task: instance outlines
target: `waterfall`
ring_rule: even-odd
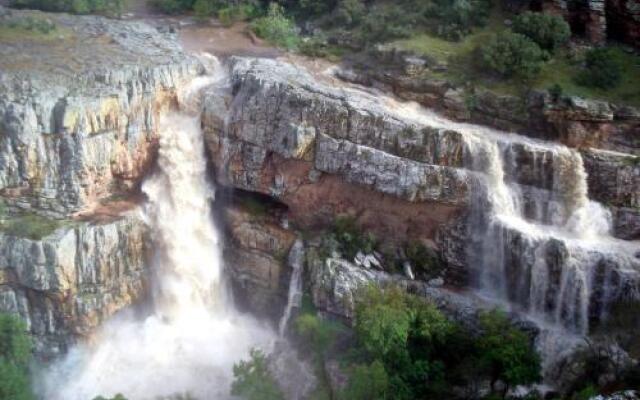
[[[304,259],[304,246],[301,240],[297,239],[291,249],[288,258],[288,263],[292,270],[288,294],[288,300],[282,317],[279,324],[279,334],[283,336],[292,312],[293,308],[301,305],[302,291],[302,278]]]
[[[204,87],[224,91],[227,83],[223,69],[218,66],[212,76],[197,78],[180,93],[180,109],[163,115],[160,122],[160,145],[157,171],[143,183],[143,190],[149,199],[144,212],[152,233],[154,249],[153,262],[153,312],[145,319],[138,319],[131,313],[126,313],[111,320],[100,330],[93,345],[85,344],[72,349],[66,359],[53,366],[44,379],[43,398],[54,400],[87,400],[99,395],[112,396],[119,392],[131,399],[142,400],[187,393],[199,399],[229,399],[233,363],[247,357],[250,347],[271,347],[275,337],[269,328],[235,310],[227,295],[218,237],[210,207],[214,191],[206,176],[206,162],[199,118],[199,92]]]
[[[464,167],[471,172],[468,258],[470,266],[475,272],[475,284],[481,294],[507,308],[522,312],[539,321],[541,325],[554,327],[568,333],[587,334],[592,326],[600,324],[606,319],[609,306],[624,293],[637,297],[640,278],[640,261],[636,256],[638,243],[615,239],[611,235],[611,213],[604,207],[588,198],[587,176],[580,153],[559,144],[545,142],[472,124],[452,122],[415,103],[404,103],[384,96],[388,109],[397,118],[414,124],[459,133],[465,150]]]

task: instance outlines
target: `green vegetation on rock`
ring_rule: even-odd
[[[16,316],[7,314],[0,314],[0,398],[4,400],[31,400],[35,398],[31,390],[29,371],[29,364],[31,360],[31,342],[28,336],[26,326],[23,321]]]
[[[587,52],[585,56],[585,61],[586,67],[578,76],[577,82],[582,85],[604,89],[614,88],[619,85],[622,78],[623,62],[622,63],[623,55],[619,49],[611,48],[595,48]]]
[[[4,220],[0,220],[0,232],[4,232],[5,234],[35,240],[39,240],[51,234],[63,225],[63,222],[59,220],[51,219],[34,214],[23,214],[17,216],[9,217]]]
[[[234,379],[231,390],[231,394],[247,400],[280,400],[284,398],[268,368],[266,355],[260,350],[253,348],[250,352],[250,360],[246,361],[241,361],[233,366]]]
[[[530,12],[525,12],[514,19],[512,28],[514,32],[524,35],[528,37],[542,48],[549,51],[553,51],[568,41],[571,35],[569,24],[559,16],[547,14]]]
[[[495,382],[500,379],[506,386],[535,383],[540,379],[540,362],[528,337],[511,325],[505,315],[496,311],[481,315],[480,320],[481,331],[479,335],[470,334],[466,329],[447,319],[434,305],[394,287],[380,289],[370,285],[359,293],[355,316],[355,331],[358,344],[363,351],[364,358],[351,368],[352,378],[345,392],[352,398],[385,398],[383,393],[392,393],[394,399],[437,398],[448,398],[452,387],[456,386],[473,390],[479,380],[489,381],[493,390]],[[371,376],[377,376],[388,385],[368,386],[373,392],[367,391],[360,380],[368,381]],[[363,393],[361,397],[352,397],[357,393]]]
[[[525,36],[517,33],[503,32],[492,37],[481,49],[482,60],[485,66],[490,70],[505,78],[518,77],[524,79],[532,79],[540,72],[543,61],[546,59],[547,55],[537,44]]]
[[[260,37],[275,45],[291,50],[297,48],[300,40],[298,35],[296,26],[293,20],[285,15],[282,7],[276,3],[271,3],[267,14],[263,17],[258,18],[252,22],[251,27],[254,32]]]
[[[338,244],[338,250],[348,259],[352,260],[360,250],[366,254],[372,253],[377,248],[378,242],[376,238],[373,234],[364,232],[358,227],[355,219],[347,216],[345,217],[337,217],[334,223],[333,232],[332,234]]]

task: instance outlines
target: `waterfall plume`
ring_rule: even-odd
[[[223,68],[214,64],[213,74],[194,79],[178,96],[180,108],[162,115],[159,153],[157,170],[143,183],[143,190],[148,199],[144,212],[153,237],[153,311],[145,318],[137,318],[131,311],[115,317],[100,329],[93,344],[84,344],[72,349],[66,358],[52,367],[44,378],[43,397],[53,400],[87,400],[99,395],[110,396],[120,393],[131,399],[140,400],[188,394],[200,399],[229,399],[233,364],[248,355],[249,349],[255,346],[269,349],[275,336],[271,329],[236,311],[227,295],[218,237],[210,207],[214,191],[207,179],[203,139],[200,127],[198,97],[203,86],[222,91],[227,83]]]

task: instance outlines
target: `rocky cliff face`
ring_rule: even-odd
[[[467,284],[469,275],[486,275],[506,286],[504,296],[528,309],[537,307],[571,329],[586,330],[598,324],[610,304],[636,290],[640,267],[632,252],[614,249],[633,248],[633,243],[617,242],[606,250],[581,241],[583,231],[570,231],[574,212],[589,205],[588,195],[610,207],[602,215],[614,214],[615,234],[626,239],[636,239],[637,225],[632,216],[636,214],[637,170],[634,156],[593,149],[579,152],[566,147],[515,136],[474,125],[454,123],[413,104],[400,103],[381,94],[331,81],[331,77],[313,74],[285,62],[261,59],[233,59],[230,64],[232,90],[225,99],[217,92],[205,96],[203,128],[218,184],[271,197],[284,205],[286,218],[296,229],[328,228],[336,214],[354,215],[360,226],[397,248],[410,240],[420,240],[436,248],[447,265],[445,283]],[[338,260],[315,263],[310,276],[318,289],[314,294],[315,303],[333,313],[349,317],[350,288],[360,281],[377,280],[375,272],[352,268]],[[539,281],[538,269],[544,270],[545,282]],[[546,293],[541,300],[537,297],[540,291]],[[546,254],[557,248],[556,256]]]
[[[148,234],[147,227],[135,211],[121,219],[107,224],[70,223],[41,240],[34,240],[12,236],[0,233],[0,310],[19,314],[27,323],[36,340],[36,351],[43,356],[52,356],[64,351],[79,336],[89,336],[104,320],[117,311],[140,300],[145,296],[148,276],[146,267]]]
[[[182,52],[174,37],[159,32],[144,24],[115,21],[94,17],[83,17],[12,11],[12,18],[47,18],[56,24],[61,39],[56,43],[29,41],[3,44],[0,80],[0,190],[6,202],[18,208],[59,216],[77,211],[114,192],[125,191],[135,186],[153,162],[157,138],[157,121],[162,109],[170,106],[178,86],[203,71],[200,63]]]
[[[142,179],[155,162],[159,118],[163,111],[174,105],[179,87],[204,71],[200,61],[184,53],[175,35],[160,32],[149,25],[88,16],[75,16],[3,9],[0,18],[11,19],[31,18],[48,20],[57,26],[50,36],[35,34],[28,38],[3,37],[0,60],[0,200],[9,218],[26,211],[41,218],[64,219],[70,221],[54,233],[38,241],[0,233],[0,310],[18,313],[26,320],[36,340],[38,354],[48,356],[62,352],[80,336],[88,337],[104,319],[125,307],[143,300],[146,295],[148,233],[143,221],[134,213],[121,216],[117,206],[107,207],[136,191]],[[73,220],[81,214],[82,220]]]
[[[288,277],[290,272],[285,263],[290,250],[296,238],[296,234],[290,229],[283,227],[277,216],[272,215],[267,208],[252,209],[241,204],[226,205],[222,214],[227,242],[224,253],[225,260],[230,269],[237,301],[248,309],[272,317],[275,321],[280,317],[285,304],[289,281]]]
[[[434,238],[435,227],[451,220],[467,201],[467,186],[464,172],[452,167],[461,163],[461,148],[455,133],[444,130],[414,130],[411,125],[392,115],[379,106],[375,97],[362,92],[341,90],[318,84],[309,74],[294,66],[269,60],[236,59],[232,71],[233,95],[228,109],[221,106],[216,93],[206,100],[203,121],[206,138],[216,170],[216,179],[220,184],[260,193],[276,198],[288,207],[291,219],[304,226],[326,225],[339,213],[359,214],[363,224],[370,225],[393,240],[402,241],[415,234]],[[423,222],[407,224],[408,220]]]

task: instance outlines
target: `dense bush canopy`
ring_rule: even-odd
[[[543,49],[551,51],[568,41],[571,35],[571,31],[568,23],[563,18],[559,16],[541,13],[525,12],[517,17],[513,22],[512,28],[514,32],[519,33],[526,36],[539,45]]]
[[[540,70],[543,62],[546,58],[546,53],[539,46],[524,35],[507,31],[493,36],[489,41],[480,48],[483,63],[490,70],[505,78],[516,77],[527,79],[533,78]]]
[[[614,88],[619,84],[622,76],[622,68],[619,51],[618,49],[610,48],[596,48],[587,52],[585,59],[586,68],[578,76],[578,82],[583,85],[604,89]]]

